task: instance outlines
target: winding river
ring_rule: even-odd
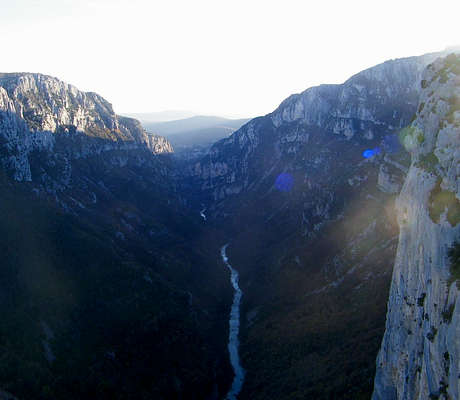
[[[225,244],[221,249],[222,260],[229,269],[231,273],[231,282],[234,289],[234,296],[229,319],[229,335],[228,348],[230,357],[230,361],[235,375],[230,389],[226,397],[226,400],[236,400],[239,393],[240,393],[244,379],[245,372],[240,363],[239,350],[239,339],[238,339],[240,323],[240,306],[241,298],[243,293],[238,284],[239,274],[230,264],[226,255],[226,250],[229,244]]]
[[[200,215],[203,219],[205,222],[207,219],[207,218],[205,214],[206,208],[204,208],[200,211]]]

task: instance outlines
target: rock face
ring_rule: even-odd
[[[398,221],[400,226],[399,243],[394,268],[389,301],[385,335],[377,361],[377,370],[373,400],[458,399],[460,394],[460,299],[458,287],[451,279],[448,249],[460,235],[460,56],[450,55],[431,64],[423,74],[422,90],[416,118],[410,127],[401,133],[405,146],[412,156],[412,162],[397,204]]]
[[[44,151],[58,153],[67,161],[111,151],[138,150],[147,150],[154,154],[169,153],[173,150],[168,141],[161,137],[147,134],[137,120],[118,116],[114,113],[111,104],[95,93],[85,93],[55,78],[41,74],[13,73],[11,74],[0,74],[0,134],[3,166],[9,170],[17,181],[29,181],[33,179],[31,171],[30,158],[31,153]]]

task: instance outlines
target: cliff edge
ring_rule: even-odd
[[[460,235],[460,56],[452,54],[444,58],[439,58],[426,68],[421,81],[422,90],[417,113],[412,124],[400,132],[400,140],[412,156],[411,166],[397,202],[398,222],[400,226],[399,244],[395,261],[387,313],[386,329],[377,363],[373,400],[402,399],[408,400],[437,399],[458,399],[460,390],[460,301],[459,290],[451,271],[449,249]]]

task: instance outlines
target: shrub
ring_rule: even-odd
[[[448,255],[450,262],[450,266],[451,280],[457,282],[457,286],[459,286],[460,280],[460,242],[454,242],[454,244],[450,247],[448,251]],[[453,303],[447,311],[446,315],[450,323],[453,313],[454,307]],[[444,312],[443,315],[444,318]]]
[[[447,309],[443,310],[441,314],[444,322],[446,323],[450,323],[452,319],[453,313],[455,306],[454,304],[451,304]],[[452,275],[452,272],[451,273]]]
[[[443,214],[447,209],[447,219],[451,226],[456,226],[460,221],[460,201],[453,192],[446,190],[441,190],[441,180],[440,177],[437,181],[435,186],[430,193],[429,204],[429,212],[431,220],[435,223],[439,223],[441,214]]]
[[[431,152],[425,155],[421,155],[417,164],[418,167],[423,169],[428,172],[435,174],[436,172],[436,166],[438,165],[439,161],[438,157],[433,153],[435,152]]]
[[[434,342],[434,338],[435,338],[437,333],[437,329],[433,326],[432,325],[429,333],[428,331],[428,334],[426,336],[430,342]]]
[[[422,293],[422,294],[417,300],[417,304],[419,307],[423,307],[424,306],[424,302],[426,297],[426,293]]]
[[[399,137],[400,143],[404,146],[407,151],[410,151],[414,149],[419,145],[424,142],[425,138],[423,132],[418,127],[412,126],[408,126],[404,128],[399,132]]]

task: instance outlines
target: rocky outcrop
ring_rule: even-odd
[[[422,77],[422,90],[416,118],[412,124],[401,132],[401,139],[412,156],[412,163],[397,203],[400,234],[391,287],[385,333],[378,359],[373,400],[457,399],[460,395],[460,301],[459,290],[451,276],[448,249],[460,235],[460,55],[451,55],[428,66]]]
[[[395,176],[390,173],[387,165],[381,164],[379,171],[378,178],[378,186],[381,191],[388,193],[399,193],[400,189],[401,189],[401,185],[399,181],[399,176]]]
[[[60,153],[67,159],[76,159],[110,151],[145,150],[153,154],[172,153],[172,147],[166,139],[158,136],[147,134],[138,121],[130,118],[120,117],[115,114],[110,103],[95,93],[86,93],[53,77],[40,74],[13,73],[11,74],[0,74],[0,136],[1,162],[18,181],[29,181],[33,179],[31,171],[30,158],[31,153],[45,151],[54,154]]]
[[[323,126],[337,134],[341,134],[349,138],[357,132],[357,124],[361,126],[363,136],[371,138],[376,125],[386,124],[390,127],[400,127],[404,122],[404,116],[410,109],[410,103],[417,100],[417,91],[418,79],[424,66],[432,59],[433,55],[426,55],[421,57],[414,57],[389,61],[356,74],[341,85],[322,85],[308,89],[300,94],[294,95],[285,100],[272,115],[272,119],[275,126],[301,119],[310,125]],[[389,107],[394,111],[388,114]]]

